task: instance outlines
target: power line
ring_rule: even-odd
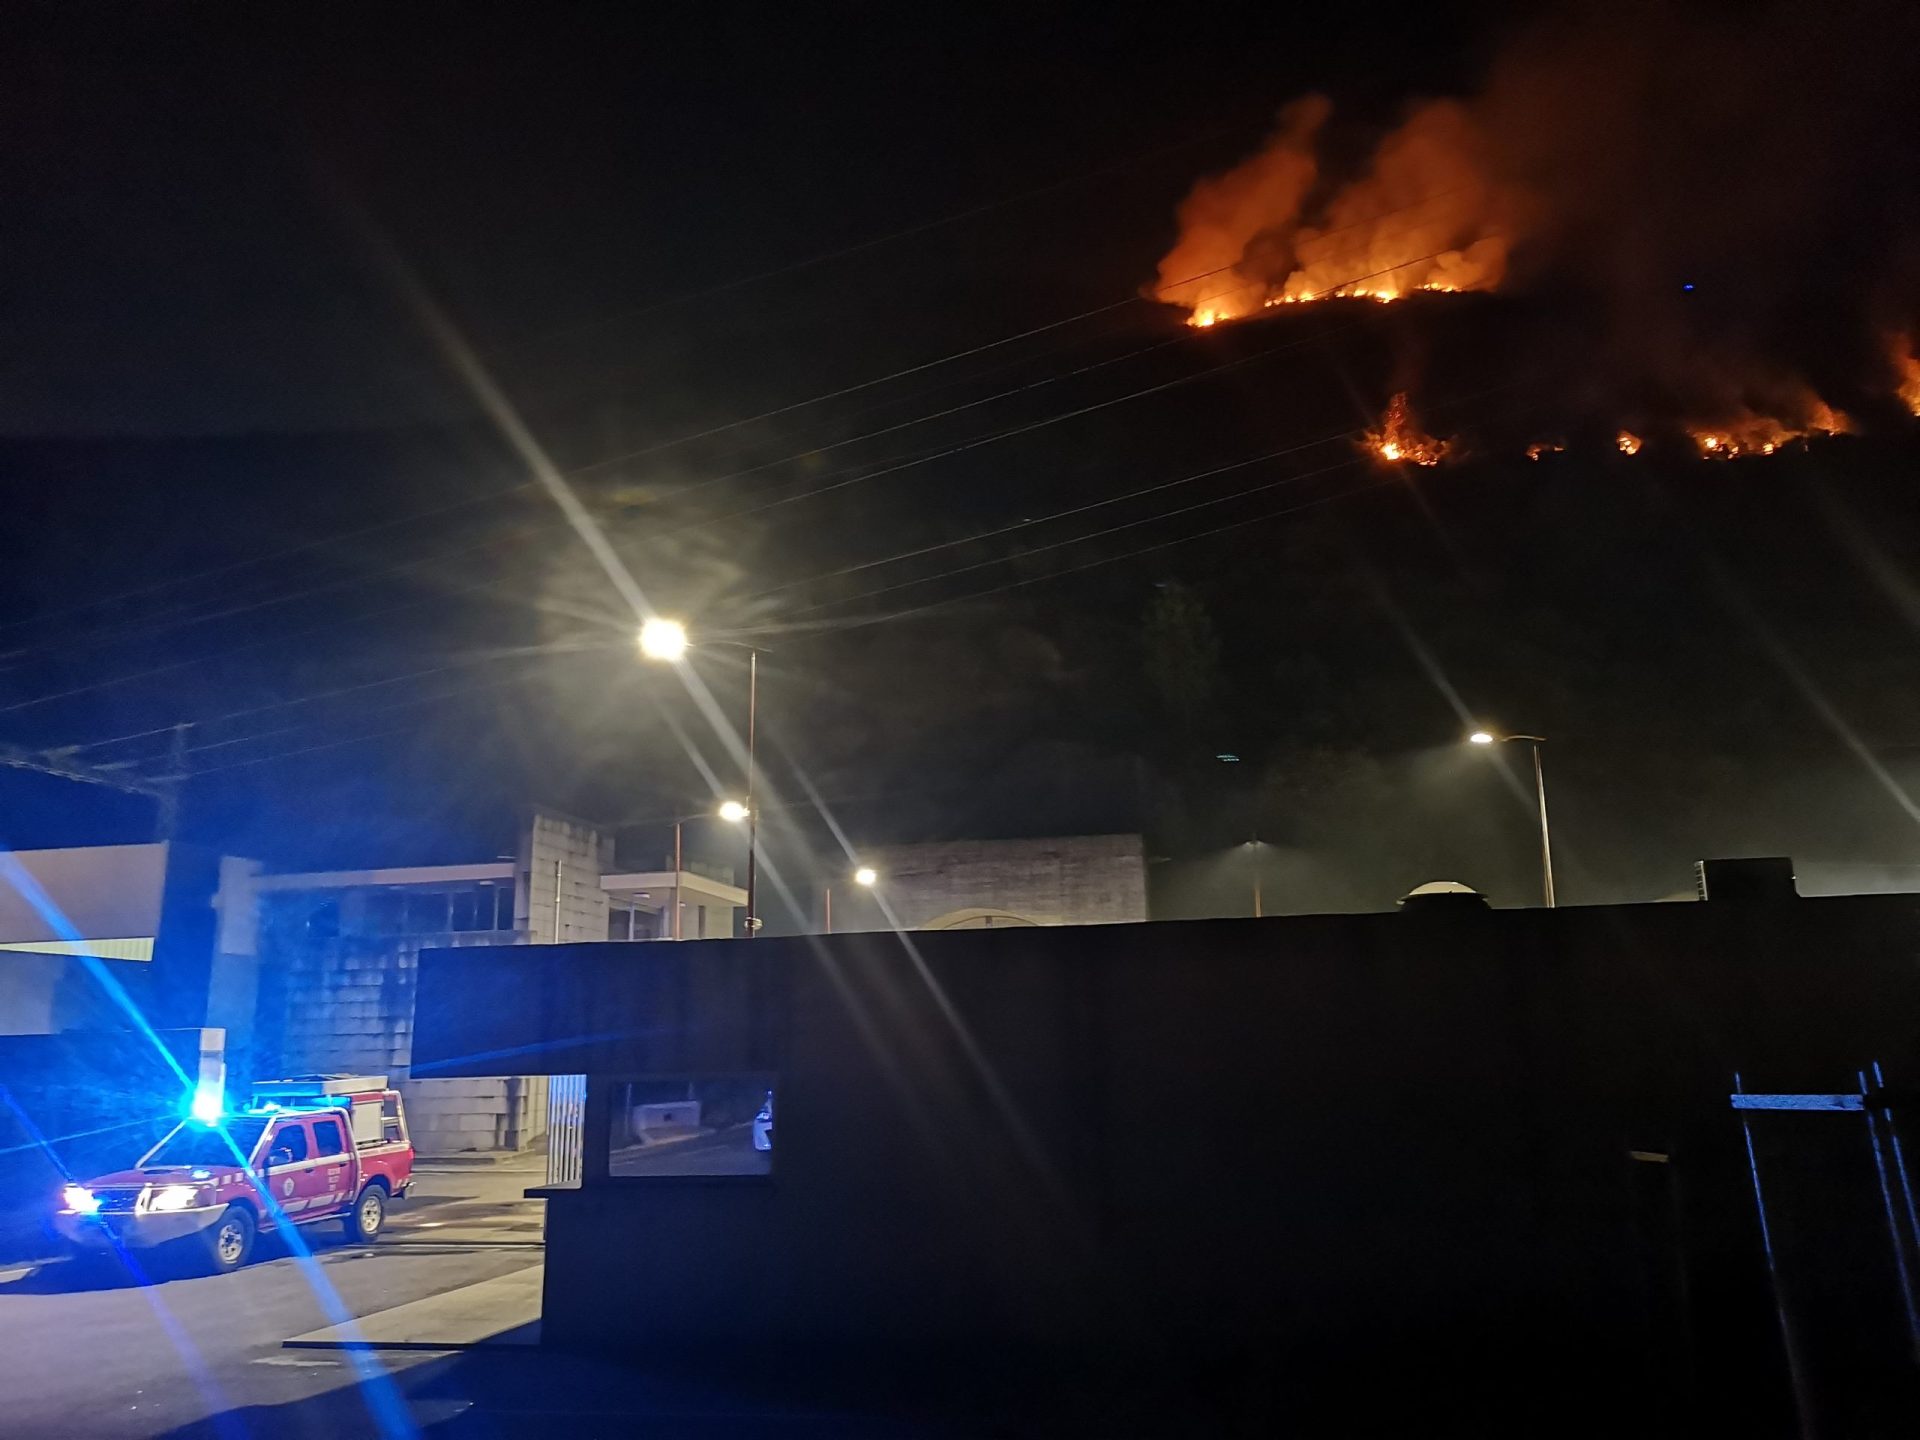
[[[409,726],[396,726],[383,730],[344,738],[337,740],[203,768],[192,772],[192,778],[270,763],[299,756],[327,751],[410,732],[414,728]]]
[[[901,378],[1011,345],[1079,322],[1154,299],[1168,291],[1237,269],[1237,262],[1155,287],[1152,292],[1108,303],[991,341],[965,348],[864,381],[698,431],[690,432],[625,454],[588,463],[563,472],[570,477],[578,477],[632,459],[639,458],[882,385]],[[529,492],[537,488],[532,482],[521,482],[484,495],[462,499],[282,549],[181,576],[173,576],[108,596],[96,597],[50,611],[0,623],[0,633],[125,600],[306,553],[349,540],[402,527],[437,516]],[[1322,233],[1317,239],[1376,222],[1389,215],[1420,207],[1451,192],[1443,191]],[[684,491],[735,478],[815,453],[807,451],[747,470],[698,482],[661,498],[666,501],[678,498]],[[1366,276],[1354,277],[1343,284],[1355,284],[1435,257],[1429,254]],[[244,610],[234,609],[181,621],[182,625],[226,617]],[[282,603],[282,599],[270,597],[250,608]],[[320,591],[312,589],[283,598],[300,598]],[[553,528],[545,524],[535,529]]]
[[[889,623],[1132,559],[1140,556],[1317,508],[1402,483],[1397,476],[1391,476],[1330,494],[1132,549],[1097,557],[1036,576],[1024,577],[880,615],[831,622],[814,629],[813,634],[834,633]],[[810,608],[819,609],[863,599],[1011,561],[1094,540],[1147,524],[1160,522],[1218,504],[1239,500],[1293,483],[1354,468],[1369,462],[1369,457],[1359,456],[1214,498],[1057,541],[1041,547],[945,571]],[[299,756],[399,734],[409,727],[396,727],[325,744],[272,753],[243,761],[194,771],[195,775],[212,773]],[[1188,479],[1218,473],[1354,435],[1357,431],[1350,429],[1331,436],[1205,472],[1144,490],[1164,489]],[[1428,407],[1438,411],[1509,388],[1523,382],[1518,380]],[[437,694],[432,700],[452,699],[470,691],[489,687],[484,683]],[[1087,506],[1060,513],[1066,515],[1097,507]],[[1043,523],[1055,517],[1041,517],[1033,523]],[[384,709],[400,709],[412,701]]]
[[[758,601],[790,590],[995,538],[1127,502],[1340,441],[1359,441],[1366,433],[1365,426],[1327,432],[1315,438],[1075,506],[847,566],[831,572],[786,583],[748,598]],[[796,613],[804,615],[822,609],[1038,553],[1245,497],[1324,472],[1324,468],[1242,489],[1188,506],[1154,512],[1147,517],[1049,544],[851,596],[816,603]],[[1439,411],[1507,389],[1517,381],[1431,404],[1427,409]]]
[[[904,470],[1010,438],[1231,369],[1323,337],[1319,335],[1278,346],[1186,376],[961,443],[872,470],[865,470],[797,494],[746,509],[697,520],[661,533],[669,535],[742,518]],[[189,659],[108,678],[0,706],[1,716],[127,683],[173,673],[220,658],[332,629],[331,621],[280,636],[270,636]],[[542,530],[556,528],[559,522],[549,522],[394,567],[395,572],[412,570],[491,548]],[[437,594],[375,608],[349,618],[362,621],[417,608],[445,598]],[[297,598],[338,589],[351,580],[310,588]],[[497,599],[483,586],[463,586],[466,593]]]
[[[608,316],[489,349],[496,354],[573,335],[826,264],[1082,184],[1232,132],[1237,126],[1220,127],[1149,149],[1096,168],[799,260],[659,300],[639,309]],[[210,567],[184,576],[174,576],[0,623],[0,633],[248,568],[296,556],[325,546],[412,524],[450,511],[525,492],[533,487],[523,482],[487,496],[470,497],[258,555]],[[845,395],[1068,324],[1078,316],[1069,318],[983,346],[972,347],[853,387],[846,387],[724,425],[694,432],[633,453],[636,458]]]
[[[1193,374],[1134,390],[1125,394],[982,436],[873,470],[868,470],[823,484],[813,486],[797,494],[786,496],[741,510],[710,517],[678,527],[665,533],[670,535],[703,526],[746,518],[779,507],[813,498],[842,489],[847,486],[878,478],[1006,439],[1013,438],[1059,423],[1110,408],[1115,405],[1161,392],[1248,364],[1271,355],[1316,342],[1344,327],[1336,327],[1335,331],[1323,331],[1302,340],[1268,348],[1255,354],[1209,367]],[[126,683],[170,673],[215,659],[328,629],[331,625],[321,625],[294,632],[292,636],[268,637],[192,659],[109,678],[0,707],[0,714],[12,713]],[[425,558],[397,567],[388,567],[394,574],[480,550],[489,549],[510,539],[523,537],[529,531],[523,530],[448,552]],[[361,621],[422,606],[443,597],[434,595],[374,609],[351,618]],[[1416,257],[1366,274],[1352,277],[1345,284],[1355,284],[1419,264],[1447,252],[1438,250],[1429,255]],[[1004,398],[1080,372],[1076,371],[1065,377],[1052,377],[1047,381],[1034,382],[1002,392],[986,399]],[[346,581],[317,587],[281,599],[301,598],[337,588]],[[461,587],[468,593],[496,599],[484,586]],[[933,418],[986,401],[978,401],[937,413]],[[896,431],[915,421],[884,428],[875,434]],[[683,487],[683,491],[714,482],[710,480]],[[250,605],[225,613],[232,614],[259,607]],[[1081,369],[1100,368],[1098,364]],[[552,528],[549,524],[534,529]],[[1107,306],[1100,309],[1112,309],[1116,306]],[[809,450],[800,455],[818,452]],[[1148,346],[1149,351],[1160,346]]]
[[[1032,549],[1012,552],[981,561],[885,586],[857,595],[817,603],[797,613],[803,615],[970,572],[1031,557],[1048,551],[1082,543],[1143,525],[1159,523],[1201,509],[1232,502],[1306,479],[1354,467],[1367,461],[1369,457],[1357,456],[1349,460],[1237,490],[1225,495],[1168,510],[1160,510],[1136,519],[1095,531],[1085,532]],[[1364,428],[1350,428],[1290,447],[1139,489],[1128,494],[1079,506],[931,546],[923,547],[913,554],[930,553],[1059,519],[1164,490],[1222,473],[1344,439],[1357,439],[1364,435]],[[1426,408],[1439,412],[1525,384],[1530,377],[1519,378],[1435,403]],[[1232,522],[1226,526],[1201,532],[1166,543],[1181,543],[1184,539],[1199,538],[1232,528],[1240,522]],[[899,557],[888,557],[872,564],[886,564]],[[1131,551],[1113,558],[1117,559],[1147,551]],[[1056,574],[1075,573],[1080,567],[1073,567]],[[1293,513],[1287,510],[1273,513]]]
[[[1360,463],[1357,458],[1309,470],[1169,510],[1155,512],[1146,516],[1005,555],[998,556],[831,600],[819,602],[796,613],[800,616],[965,574],[1094,540],[1149,524],[1157,524],[1199,510],[1244,499],[1249,496],[1352,467]]]
[[[959,604],[1026,587],[1216,535],[1333,503],[1339,500],[1399,484],[1398,480],[1390,477],[1345,491],[1227,523],[1212,528],[1067,567],[1038,576],[1022,578],[971,592],[880,615],[838,622],[818,633],[827,633],[868,627],[909,618]],[[1357,458],[1347,466],[1363,463]]]

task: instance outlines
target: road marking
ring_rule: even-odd
[[[252,1363],[271,1366],[299,1368],[338,1368],[341,1362],[333,1360],[317,1359],[305,1359],[275,1356],[255,1358]]]

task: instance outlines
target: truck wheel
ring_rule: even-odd
[[[250,1254],[255,1235],[255,1223],[250,1213],[243,1206],[229,1206],[206,1235],[209,1261],[214,1272],[220,1274],[230,1273],[244,1264]]]
[[[376,1238],[384,1226],[386,1199],[384,1190],[378,1184],[369,1184],[361,1193],[353,1208],[346,1217],[344,1224],[347,1237],[350,1241],[371,1242]]]

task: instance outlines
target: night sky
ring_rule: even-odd
[[[1548,733],[1564,902],[1654,898],[1684,888],[1699,855],[1792,852],[1811,888],[1909,888],[1919,879],[1915,435],[1904,413],[1852,384],[1858,337],[1795,317],[1857,315],[1899,289],[1910,234],[1873,205],[1882,158],[1857,144],[1827,167],[1864,206],[1814,286],[1797,251],[1721,242],[1632,270],[1645,295],[1701,294],[1693,323],[1807,342],[1862,430],[1800,451],[1715,466],[1663,441],[1629,463],[1608,444],[1625,291],[1556,289],[1319,308],[1199,334],[1137,296],[1172,241],[1180,197],[1257,147],[1284,101],[1326,92],[1345,126],[1329,144],[1360,157],[1415,97],[1473,93],[1533,12],[1487,4],[1415,9],[1255,6],[1115,15],[1108,6],[972,6],[962,13],[745,6],[671,14],[597,6],[32,8],[6,54],[0,464],[9,563],[0,574],[0,741],[163,774],[171,723],[191,720],[185,837],[286,865],[472,859],[511,844],[513,812],[536,800],[605,821],[653,821],[711,793],[693,749],[732,791],[739,773],[685,688],[632,656],[632,612],[425,328],[432,306],[570,482],[652,604],[708,633],[761,643],[769,856],[797,891],[840,865],[810,786],[853,844],[1120,828],[1146,832],[1169,910],[1243,908],[1241,868],[1269,864],[1268,909],[1378,908],[1423,879],[1460,878],[1516,905],[1535,895],[1526,801],[1458,740],[1468,718]],[[147,838],[149,801],[0,770],[0,841],[24,846]],[[1404,387],[1465,458],[1412,476],[1366,462],[1349,438]],[[738,652],[711,647],[694,664],[727,715],[743,708]],[[1834,10],[1844,43],[1885,50],[1887,6]],[[1741,176],[1793,188],[1768,155],[1729,152]],[[1753,322],[1762,276],[1792,275],[1765,326]],[[1531,464],[1520,443],[1551,428],[1570,449]],[[1674,9],[1622,6],[1619,26]],[[1820,165],[1821,130],[1791,164]]]

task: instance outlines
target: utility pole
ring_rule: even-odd
[[[183,788],[188,775],[188,753],[187,740],[189,725],[183,721],[173,726],[169,749],[169,769],[157,794],[158,810],[156,821],[157,839],[168,843],[177,837]]]
[[[81,746],[62,746],[36,751],[0,742],[0,767],[19,769],[151,799],[157,803],[156,838],[163,841],[174,838],[178,823],[181,794],[189,774],[187,738],[191,725],[185,721],[172,727],[167,773],[158,777],[138,774],[130,760],[91,764],[75,758]]]

